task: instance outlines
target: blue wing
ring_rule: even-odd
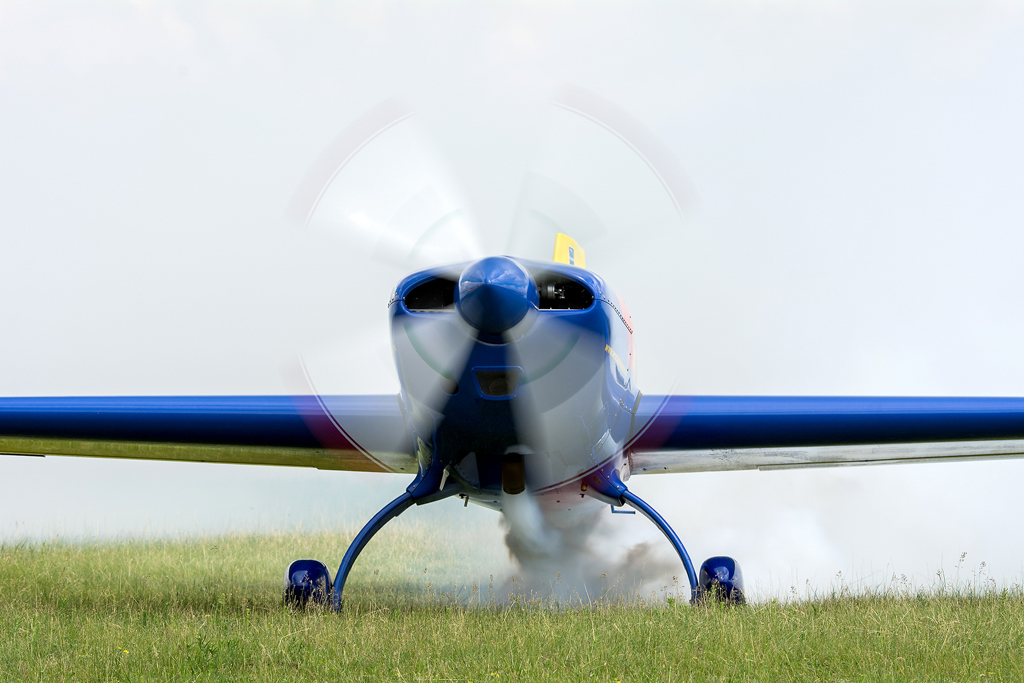
[[[635,412],[633,436],[629,446],[633,473],[644,473],[768,469],[901,462],[925,462],[954,459],[1017,457],[1024,455],[1024,398],[831,397],[642,396]]]
[[[178,396],[142,397],[0,398],[0,453],[110,457],[316,467],[320,469],[415,472],[416,463],[398,396]],[[633,436],[628,446],[634,473],[766,469],[893,462],[923,462],[948,459],[1018,457],[1024,454],[1024,398],[733,397],[713,396],[642,396],[635,410]]]
[[[0,398],[0,453],[34,455],[68,455],[316,467],[320,469],[416,472],[416,466],[398,396],[242,396],[50,397]]]

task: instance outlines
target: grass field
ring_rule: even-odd
[[[344,614],[292,610],[281,605],[281,581],[287,561],[300,557],[341,558],[348,536],[318,533],[96,544],[6,544],[0,548],[0,681],[152,681],[327,681],[352,680],[465,681],[595,681],[754,680],[903,681],[1024,680],[1024,596],[1021,591],[943,590],[912,594],[898,589],[870,596],[837,595],[788,603],[770,602],[743,608],[692,608],[678,600],[646,604],[603,599],[558,609],[526,599],[507,601],[486,584],[451,589],[450,576],[472,576],[471,558],[434,539],[426,527],[400,527],[370,544],[352,575]]]

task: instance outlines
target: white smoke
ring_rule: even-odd
[[[535,498],[527,494],[503,495],[503,525],[506,530],[506,544],[521,573],[509,579],[505,592],[510,596],[556,600],[559,604],[606,601],[659,600],[669,597],[687,597],[685,575],[679,559],[661,544],[646,542],[638,543],[623,549],[601,514],[602,508],[594,506],[577,514],[562,512],[547,515]]]

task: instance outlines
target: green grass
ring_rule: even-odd
[[[0,547],[0,680],[151,681],[262,680],[545,681],[803,680],[900,681],[1024,680],[1024,597],[1020,591],[945,590],[915,593],[897,591],[866,596],[841,595],[788,603],[771,602],[743,608],[692,608],[678,601],[647,604],[610,600],[558,609],[529,600],[502,601],[486,584],[452,589],[451,576],[473,576],[476,558],[422,526],[399,526],[371,542],[353,573],[343,615],[283,607],[280,584],[287,561],[301,556],[340,559],[350,535],[329,533],[237,536],[189,540],[106,543],[7,544]]]

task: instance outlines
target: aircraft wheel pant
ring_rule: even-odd
[[[738,563],[732,558],[725,556],[716,556],[708,559],[701,565],[698,582],[698,588],[693,597],[692,602],[696,604],[707,601],[715,601],[727,604],[739,605],[745,603],[742,572]]]
[[[285,593],[284,598],[286,604],[302,607],[311,602],[318,604],[326,605],[331,591],[332,584],[329,570],[323,562],[311,559],[300,559],[291,563],[286,571],[284,582]]]

